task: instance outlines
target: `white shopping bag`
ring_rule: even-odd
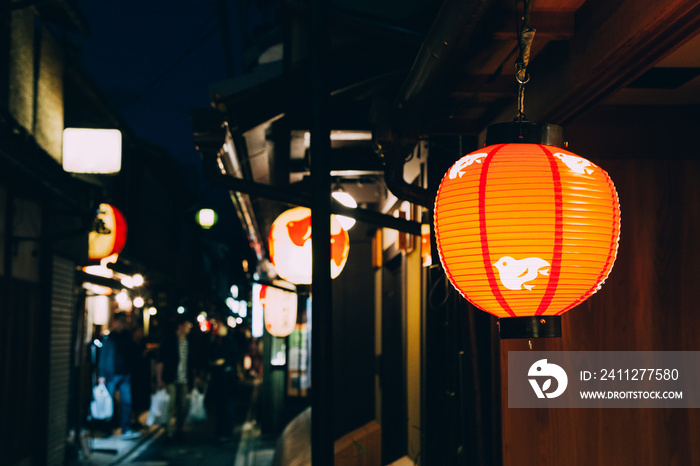
[[[110,420],[113,414],[113,401],[104,383],[100,383],[93,388],[93,400],[90,405],[92,418],[98,420]]]
[[[147,425],[167,425],[169,421],[169,411],[170,397],[165,389],[162,389],[151,395],[151,403],[147,419]]]
[[[204,402],[205,395],[200,392],[197,388],[194,388],[190,394],[190,401],[188,414],[187,419],[187,423],[193,423],[206,421],[206,412]]]

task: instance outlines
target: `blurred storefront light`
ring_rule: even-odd
[[[118,258],[118,254],[114,254],[100,260],[100,265],[92,265],[83,267],[83,272],[92,275],[99,276],[105,278],[114,278],[115,274],[113,270],[107,267],[109,263],[115,263]]]
[[[118,293],[115,297],[117,303],[120,310],[127,310],[131,307],[132,303],[130,298],[127,292],[123,290],[122,291]]]
[[[120,130],[112,129],[65,128],[63,132],[63,151],[62,164],[64,171],[72,173],[95,174],[112,174],[117,173],[121,170],[122,147],[122,139]]]
[[[85,282],[81,285],[84,289],[96,295],[102,295],[107,296],[113,293],[111,288],[105,286],[94,284],[89,282]]]
[[[86,307],[90,318],[95,325],[104,325],[108,323],[109,315],[109,296],[99,295],[101,296],[88,296],[86,299]]]
[[[126,275],[121,277],[120,281],[122,285],[128,288],[133,288],[134,286],[133,278],[130,276]]]
[[[347,207],[353,208],[357,208],[357,203],[353,197],[348,193],[341,190],[337,190],[332,193],[333,198],[335,198],[338,202]],[[356,222],[354,218],[339,215],[335,218],[337,218],[341,225],[343,229],[347,231],[353,227]]]
[[[263,286],[257,283],[252,285],[253,291],[252,322],[251,331],[253,337],[258,338],[262,337],[264,332],[264,325],[263,306],[260,298],[260,294]]]
[[[140,274],[136,273],[138,274],[135,274],[131,277],[132,281],[134,287],[139,287],[143,285],[144,283],[144,277]]]
[[[237,301],[231,297],[227,297],[229,298],[226,298],[225,302],[228,308],[234,313],[238,313],[239,305],[238,301]]]

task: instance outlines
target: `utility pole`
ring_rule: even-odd
[[[310,127],[311,139],[310,152],[311,160],[310,167],[312,183],[312,255],[313,259],[312,280],[312,416],[311,436],[312,444],[312,466],[328,466],[334,464],[333,419],[333,359],[332,290],[330,264],[331,253],[330,208],[330,128],[328,121],[327,47],[330,42],[327,26],[328,0],[311,0],[310,42],[310,78],[311,116]]]

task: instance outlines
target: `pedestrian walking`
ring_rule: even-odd
[[[192,324],[185,317],[180,317],[176,322],[175,331],[165,332],[160,345],[156,368],[156,372],[158,388],[166,390],[170,398],[169,419],[167,426],[167,435],[169,439],[182,437],[182,430],[187,414],[187,397],[189,386],[192,355],[188,337]],[[175,423],[171,421],[175,416]]]
[[[137,355],[137,347],[133,340],[126,313],[118,312],[113,315],[110,333],[105,336],[100,353],[98,365],[98,382],[105,384],[113,401],[117,392],[119,393],[121,416],[121,437],[125,439],[138,438],[141,434],[131,429],[132,401],[131,378],[134,365]]]
[[[217,322],[213,331],[208,350],[209,352],[210,380],[207,392],[209,411],[215,418],[215,437],[219,442],[231,441],[235,422],[234,402],[238,381],[238,366],[239,353],[234,338],[229,334],[227,324],[223,322]]]

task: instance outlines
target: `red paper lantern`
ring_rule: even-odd
[[[278,275],[287,281],[297,284],[310,284],[312,271],[311,222],[311,210],[305,207],[297,207],[283,212],[273,223],[269,235],[269,250],[271,261]],[[337,219],[335,215],[331,215],[331,278],[336,278],[344,267],[348,257],[349,247],[349,235]]]
[[[558,316],[584,301],[598,290],[610,272],[616,257],[620,230],[620,212],[618,196],[612,181],[606,172],[589,161],[559,147],[537,144],[512,143],[492,145],[466,155],[456,162],[443,178],[436,199],[434,221],[435,233],[441,261],[451,282],[463,296],[478,308],[502,318],[541,316]]]
[[[93,229],[89,234],[89,241],[88,256],[91,261],[98,261],[111,255],[120,253],[125,245],[127,234],[127,225],[123,214],[115,207],[105,203],[101,203],[94,224]]]

